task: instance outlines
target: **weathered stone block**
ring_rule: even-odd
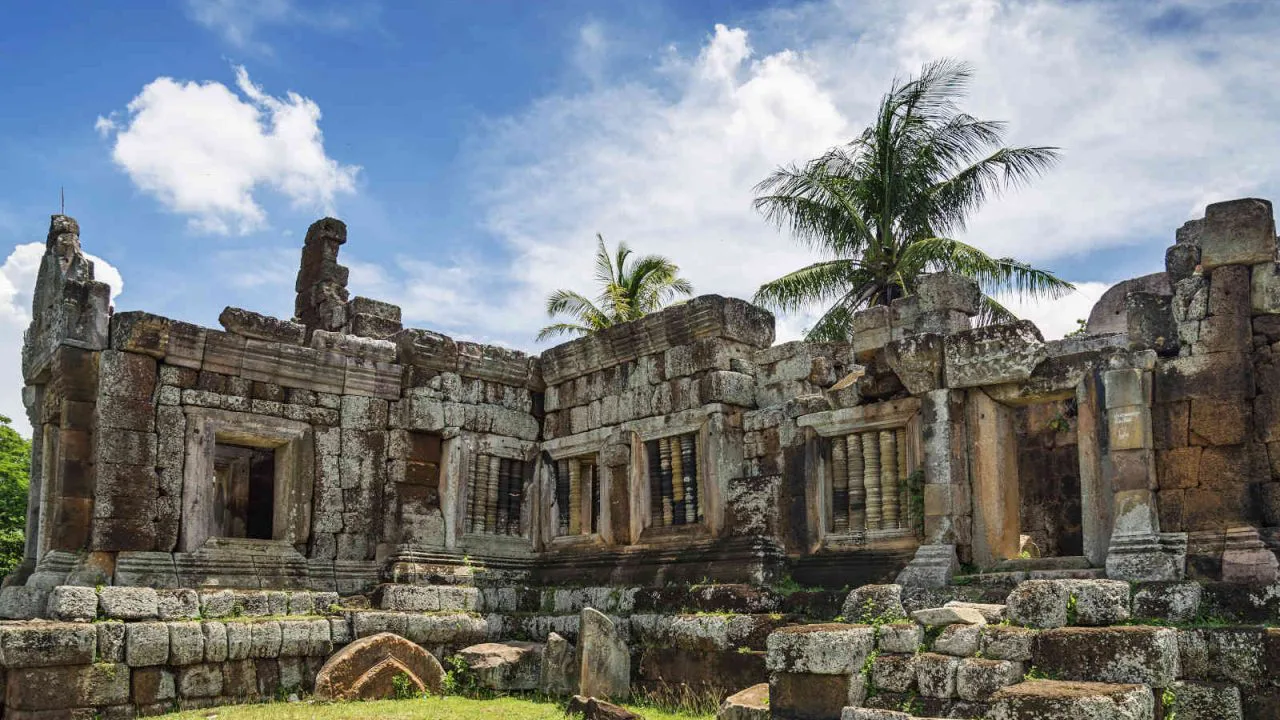
[[[214,591],[201,591],[200,596],[201,615],[207,618],[218,618],[230,616],[234,611],[236,604],[236,594],[230,590],[216,590]]]
[[[200,616],[200,598],[196,591],[189,589],[158,590],[157,609],[160,620],[177,620],[194,619]]]
[[[5,695],[6,717],[17,715],[17,711],[58,711],[44,717],[67,717],[71,708],[94,708],[128,703],[130,696],[130,672],[128,667],[105,663],[97,663],[66,667],[27,668],[9,671],[7,690]]]
[[[911,623],[899,623],[883,625],[879,627],[877,642],[878,649],[882,652],[889,653],[902,653],[907,654],[916,652],[924,638],[924,632],[921,626],[913,622]]]
[[[48,613],[50,618],[57,620],[80,622],[90,622],[96,617],[98,608],[98,600],[96,590],[91,587],[67,586],[59,586],[54,588],[49,598]]]
[[[981,632],[984,626],[976,625],[957,625],[946,626],[935,640],[932,650],[937,653],[959,657],[966,657],[976,655],[980,648]]]
[[[948,336],[944,342],[947,385],[954,388],[975,387],[1024,380],[1030,377],[1036,366],[1048,358],[1041,333],[1029,320],[1006,324],[986,326]]]
[[[29,586],[11,586],[0,589],[0,618],[15,620],[25,620],[37,618],[43,616],[46,612],[51,591],[45,588]]]
[[[1128,620],[1130,616],[1130,586],[1126,582],[1111,580],[1063,580],[1074,602],[1073,608],[1069,600],[1069,616],[1074,614],[1072,625],[1099,626],[1119,624]]]
[[[591,608],[584,608],[580,613],[579,659],[580,692],[585,695],[616,700],[628,698],[630,689],[630,655],[623,637],[613,622],[605,615]]]
[[[1107,628],[1059,628],[1042,632],[1037,639],[1033,660],[1037,667],[1054,676],[1072,680],[1093,680],[1115,683],[1138,683],[1160,688],[1167,687],[1176,679],[1179,667],[1177,631],[1170,628],[1135,626],[1120,626]]]
[[[906,618],[906,612],[902,604],[902,586],[895,584],[884,584],[880,585],[866,585],[856,588],[847,596],[843,606],[842,614],[850,623],[883,623]]]
[[[316,696],[323,700],[387,699],[396,696],[396,678],[402,677],[417,691],[429,691],[437,695],[443,692],[444,671],[433,656],[415,644],[395,635],[380,634],[356,641],[331,657],[320,670],[316,678],[315,689]]]
[[[100,662],[115,663],[125,663],[125,638],[126,624],[119,622],[101,622],[95,624],[97,631],[97,657]]]
[[[277,658],[280,654],[282,638],[280,622],[274,621],[258,621],[250,624],[250,658],[260,659]]]
[[[815,674],[848,674],[857,672],[874,645],[874,629],[870,627],[837,624],[797,626],[778,630],[768,636],[766,666],[770,671]]]
[[[97,641],[97,631],[93,626],[77,623],[43,623],[34,625],[13,625],[0,627],[0,656],[7,668],[39,667],[86,664],[94,661]]]
[[[225,662],[228,658],[228,639],[226,626],[222,622],[212,621],[205,621],[200,624],[204,640],[204,662],[217,663]]]
[[[990,625],[983,627],[981,649],[985,657],[1001,660],[1020,662],[1031,660],[1037,631],[1031,629],[1012,626],[1001,626]]]
[[[1004,687],[1016,684],[1023,679],[1023,667],[1021,663],[1002,660],[995,660],[979,658],[967,658],[960,661],[956,671],[956,694],[964,700],[985,702],[997,691]]]
[[[133,701],[139,705],[151,705],[174,700],[177,692],[174,672],[165,668],[137,668],[132,671],[132,693]]]
[[[1243,716],[1240,688],[1229,684],[1212,684],[1178,681],[1169,688],[1175,701],[1171,709],[1179,720],[1240,720]]]
[[[1007,611],[1009,619],[1013,622],[1024,626],[1038,628],[1057,628],[1067,624],[1067,612],[1069,600],[1069,591],[1063,584],[1050,580],[1030,580],[1019,584],[1009,595],[1007,601]]]
[[[1276,257],[1276,231],[1270,201],[1248,198],[1212,204],[1206,207],[1205,218],[1201,240],[1202,256],[1201,265],[1206,270],[1225,265],[1252,265],[1274,261]]]
[[[227,660],[232,661],[244,660],[250,658],[252,649],[252,628],[250,623],[244,622],[226,622],[225,626],[227,637]]]
[[[499,643],[485,643],[464,648],[459,653],[481,687],[502,691],[525,691],[537,689],[541,670],[542,645],[528,642],[510,641]]]
[[[123,620],[137,620],[157,618],[159,600],[157,592],[151,588],[122,586],[108,586],[101,589],[98,594],[100,612],[105,617]]]
[[[883,691],[903,693],[913,691],[916,685],[917,675],[915,666],[918,656],[914,654],[880,654],[873,659],[871,670],[871,679],[874,687]]]
[[[168,625],[162,622],[135,622],[126,625],[126,646],[125,655],[126,663],[131,667],[162,665],[168,662],[170,635]]]
[[[1149,688],[1139,685],[1133,685],[1043,680],[1031,680],[1001,689],[992,696],[991,720],[1044,720],[1048,718],[1087,718],[1091,720],[1154,720],[1154,698]]]
[[[375,589],[374,602],[380,609],[405,612],[432,612],[441,610],[440,595],[437,587],[394,584],[384,584]]]
[[[777,717],[799,720],[828,720],[839,717],[843,709],[847,706],[860,704],[865,692],[860,676],[824,675],[796,673],[776,673],[771,676],[768,695],[770,711]]]
[[[1198,617],[1203,587],[1197,582],[1151,582],[1139,584],[1133,592],[1133,616],[1140,618],[1160,619],[1173,623],[1189,623]]]
[[[888,343],[885,347],[884,359],[888,365],[912,394],[918,394],[942,388],[944,360],[944,344],[942,336],[935,334],[922,334],[908,337]]]
[[[956,687],[956,673],[959,666],[960,660],[955,657],[933,653],[923,653],[916,657],[915,663],[917,688],[922,696],[937,698],[950,698],[955,695]]]
[[[204,658],[204,634],[199,622],[170,622],[169,627],[170,636],[169,647],[169,665],[188,665],[203,662]]]
[[[942,607],[940,608],[928,608],[915,611],[911,613],[912,618],[917,622],[927,627],[942,627],[955,624],[976,625],[986,625],[986,620],[982,613],[976,609],[963,607]]]
[[[304,341],[306,328],[302,325],[236,307],[226,307],[219,316],[219,321],[226,331],[245,337],[263,341],[276,342],[297,345]]]
[[[221,695],[223,688],[223,675],[222,668],[215,664],[201,664],[180,668],[177,672],[176,684],[179,696],[185,698],[212,698]]]

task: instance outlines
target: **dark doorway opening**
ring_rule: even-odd
[[[222,537],[270,540],[274,535],[275,454],[273,449],[246,447],[220,443],[215,448],[215,471],[214,514],[217,533]]]

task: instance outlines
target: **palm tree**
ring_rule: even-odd
[[[547,311],[550,316],[568,315],[573,321],[555,323],[544,327],[537,336],[538,340],[565,335],[586,335],[620,323],[634,320],[661,309],[679,297],[693,295],[693,286],[689,281],[678,276],[680,268],[667,258],[656,254],[633,258],[632,251],[625,242],[618,244],[615,253],[611,255],[601,235],[597,234],[595,279],[600,290],[595,302],[572,290],[558,289],[547,297]]]
[[[912,294],[921,274],[945,270],[976,279],[985,292],[978,322],[1003,322],[1015,317],[991,296],[1003,292],[1055,299],[1074,289],[1070,283],[1011,258],[995,258],[949,236],[965,228],[967,217],[994,194],[1026,183],[1051,167],[1058,158],[1057,147],[1003,147],[1005,123],[977,119],[958,110],[957,100],[965,95],[973,70],[966,64],[943,59],[926,65],[918,77],[894,84],[881,101],[875,123],[854,140],[802,165],[781,167],[757,186],[754,206],[770,222],[789,231],[824,259],[759,287],[753,301],[772,309],[791,312],[817,303],[830,306],[807,334],[810,340],[848,340],[849,320],[855,311]]]

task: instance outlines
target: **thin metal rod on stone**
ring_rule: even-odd
[[[882,526],[881,466],[880,451],[880,446],[877,432],[870,432],[862,434],[863,446],[865,487],[866,487],[866,529],[871,530],[879,530]]]
[[[866,529],[867,515],[866,516],[867,496],[865,481],[863,446],[861,436],[855,433],[849,435],[844,438],[846,462],[848,477],[847,485],[849,494],[848,507],[848,526],[851,531],[862,531]]]
[[[846,457],[846,444],[844,438],[840,437],[831,441],[831,456],[830,479],[832,491],[830,516],[832,520],[831,532],[842,534],[849,531],[849,482],[848,465]]]
[[[897,529],[899,520],[898,473],[898,465],[895,434],[891,429],[879,432],[879,437],[881,461],[881,495],[883,506],[881,528],[886,529]]]

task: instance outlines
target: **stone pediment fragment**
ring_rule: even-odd
[[[948,336],[945,340],[945,369],[948,386],[955,388],[975,387],[1020,381],[1029,378],[1035,369],[1048,355],[1040,332],[1031,321],[1021,320],[1012,323],[982,327]]]

